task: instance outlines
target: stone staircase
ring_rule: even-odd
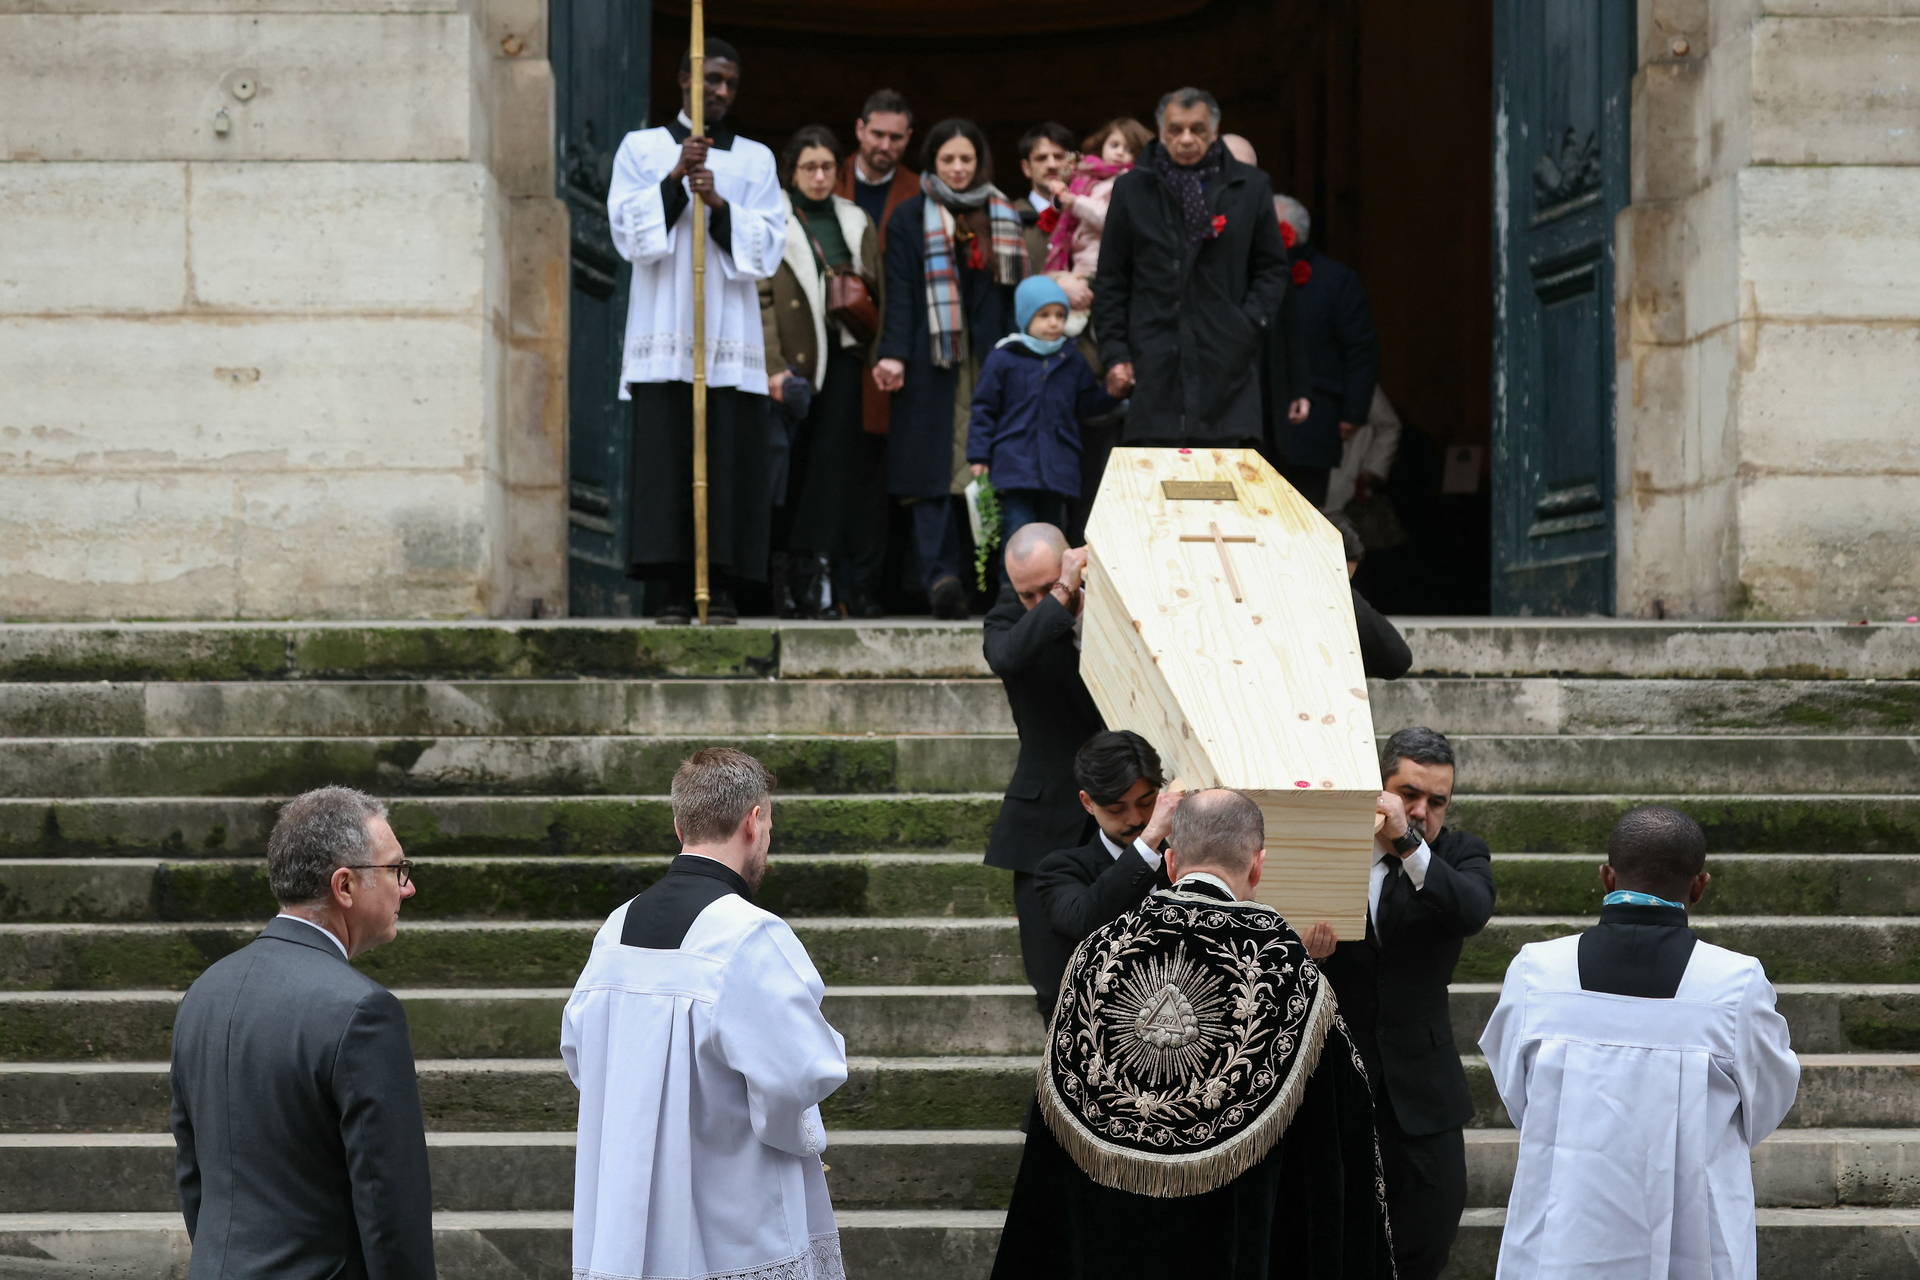
[[[173,1195],[165,1062],[178,995],[208,962],[246,943],[272,909],[261,858],[277,799],[320,782],[349,782],[386,797],[420,883],[397,941],[361,961],[405,1000],[421,1068],[443,1274],[468,1280],[567,1276],[574,1097],[557,1057],[559,1011],[604,913],[657,878],[674,846],[664,791],[673,766],[695,743],[737,742],[780,773],[772,865],[760,901],[791,919],[828,983],[827,1013],[854,1055],[849,1083],[827,1103],[830,1173],[853,1277],[985,1277],[1013,1176],[1041,1030],[1021,974],[1008,877],[978,862],[1015,749],[1003,696],[981,663],[977,626],[800,624],[709,632],[583,621],[533,624],[181,624],[0,627],[0,1277],[184,1276],[188,1249]],[[1499,914],[1467,948],[1455,987],[1454,1024],[1481,1106],[1469,1138],[1470,1204],[1450,1275],[1490,1278],[1516,1147],[1474,1046],[1506,963],[1522,943],[1582,928],[1598,905],[1597,855],[1613,817],[1638,798],[1674,797],[1709,830],[1716,881],[1696,920],[1706,937],[1761,957],[1780,989],[1805,1074],[1788,1126],[1756,1153],[1763,1277],[1920,1276],[1920,663],[1920,628],[1478,621],[1407,626],[1420,676],[1372,687],[1379,729],[1426,722],[1453,735],[1462,761],[1454,820],[1494,845]]]

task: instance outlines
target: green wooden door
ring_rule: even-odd
[[[560,195],[567,205],[571,224],[571,281],[569,387],[569,610],[573,616],[637,616],[643,606],[640,585],[626,578],[631,416],[617,392],[631,267],[614,251],[605,202],[616,151],[627,132],[645,125],[651,13],[649,0],[550,0],[550,56],[556,80],[556,139]]]
[[[1492,603],[1495,614],[1550,616],[1611,613],[1614,581],[1614,218],[1629,201],[1630,86],[1634,63],[1635,0],[1496,0],[1494,40],[1494,322],[1492,463],[1494,509]]]

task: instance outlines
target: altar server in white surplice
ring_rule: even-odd
[[[684,761],[672,780],[673,821],[684,848],[659,882],[614,912],[600,932],[563,1015],[562,1055],[580,1097],[572,1250],[573,1280],[843,1280],[839,1241],[820,1158],[826,1142],[819,1104],[846,1080],[845,1040],[821,1016],[822,980],[789,925],[750,901],[766,867],[772,775],[755,758],[731,748],[709,748]]]
[[[771,505],[767,415],[769,389],[757,282],[775,275],[785,254],[788,204],[769,148],[735,134],[725,121],[740,83],[739,55],[724,40],[708,39],[704,69],[705,138],[690,135],[690,61],[683,57],[680,75],[683,111],[660,127],[629,133],[616,153],[608,198],[611,237],[616,250],[633,265],[618,396],[631,401],[633,417],[628,575],[665,586],[661,620],[685,624],[693,608],[692,433],[693,325],[692,224],[705,217],[708,235],[705,272],[709,560],[716,576],[708,621],[735,622],[734,582],[766,580]]]
[[[1701,941],[1687,926],[1687,907],[1699,902],[1707,887],[1704,834],[1694,820],[1671,808],[1648,806],[1626,813],[1612,829],[1602,879],[1608,891],[1596,926],[1579,935],[1527,945],[1508,968],[1500,1001],[1480,1042],[1507,1110],[1520,1131],[1520,1148],[1499,1259],[1498,1280],[1754,1280],[1757,1246],[1750,1150],[1778,1127],[1795,1098],[1800,1071],[1772,987],[1757,960]]]

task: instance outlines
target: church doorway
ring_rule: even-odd
[[[1207,88],[1223,103],[1223,128],[1247,136],[1275,185],[1307,205],[1321,250],[1357,269],[1367,287],[1382,348],[1381,383],[1406,426],[1389,488],[1405,541],[1368,557],[1361,587],[1382,610],[1400,614],[1483,614],[1489,611],[1492,514],[1487,470],[1491,396],[1493,188],[1490,136],[1494,0],[1438,5],[1409,0],[1062,0],[1046,6],[1003,0],[808,0],[723,0],[707,7],[708,30],[741,49],[744,85],[733,119],[740,131],[776,147],[801,124],[828,123],[850,144],[852,120],[869,90],[890,86],[908,95],[921,127],[948,115],[970,115],[987,131],[1002,189],[1023,195],[1015,141],[1034,122],[1056,118],[1078,133],[1123,113],[1149,120],[1160,93],[1187,83]],[[575,307],[575,579],[603,584],[573,597],[577,612],[628,612],[606,568],[582,560],[581,543],[609,550],[614,533],[581,524],[613,525],[620,511],[605,495],[621,426],[582,376],[610,383],[612,371],[581,369],[580,308]],[[687,35],[685,0],[655,0],[647,31],[623,34],[629,49],[649,45],[648,119],[667,120],[678,108],[675,71]],[[562,150],[573,137],[575,172],[583,149],[611,152],[623,131],[600,127],[585,144],[562,105]],[[553,0],[556,9],[617,5],[619,0]],[[556,75],[569,96],[556,33]]]

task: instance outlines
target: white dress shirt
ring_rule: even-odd
[[[1053,207],[1053,201],[1038,190],[1034,189],[1029,192],[1029,204],[1038,212],[1044,213],[1047,209]]]
[[[1369,916],[1378,931],[1377,911],[1382,891],[1388,872],[1388,859],[1398,860],[1398,856],[1386,842],[1376,840],[1375,849],[1376,857],[1370,872],[1368,896]],[[1418,847],[1402,861],[1402,867],[1416,891],[1423,887],[1431,855],[1428,845],[1423,839]]]
[[[1141,839],[1136,839],[1131,847],[1136,850],[1151,869],[1159,870],[1162,860],[1162,855],[1148,846]],[[1127,849],[1117,843],[1101,829],[1098,835],[1113,859],[1117,861]]]
[[[337,935],[322,926],[298,916],[283,912],[276,917],[292,920],[302,924],[322,934],[340,950],[343,958],[350,960],[346,948]]]

